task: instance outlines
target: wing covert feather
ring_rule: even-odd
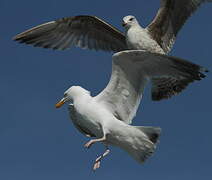
[[[179,31],[185,23],[188,18],[195,12],[202,3],[207,2],[212,2],[212,0],[161,0],[160,7],[155,17],[151,23],[149,24],[147,28],[152,37],[157,41],[167,54],[170,51],[175,41],[177,35]]]
[[[109,82],[105,89],[98,95],[95,98],[113,113],[116,118],[128,124],[132,122],[133,117],[135,116],[142,97],[145,86],[149,79],[153,83],[152,90],[152,100],[158,100],[165,99],[177,94],[183,90],[190,83],[196,80],[200,80],[205,77],[204,72],[207,72],[207,70],[200,66],[192,63],[185,60],[170,56],[139,50],[128,50],[117,53],[113,55],[112,66],[112,74]]]

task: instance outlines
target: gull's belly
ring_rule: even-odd
[[[87,106],[78,105],[80,106],[75,106],[77,118],[77,124],[78,124],[83,128],[88,129],[93,134],[97,137],[101,137],[103,136],[103,132],[102,128],[103,118],[105,114],[105,110],[101,108],[97,105],[94,103],[90,103],[90,105],[89,106],[85,105]]]
[[[155,53],[159,53],[164,54],[164,53],[163,49],[159,46],[157,42],[151,38],[149,34],[143,29],[136,29],[132,28],[128,30],[126,34],[126,42],[129,48],[129,49],[138,50],[143,50]]]
[[[77,122],[76,123],[80,125],[80,127],[88,130],[97,137],[101,137],[103,134],[103,132],[99,122],[94,119],[89,117],[90,116],[87,116],[84,114],[77,113],[77,120],[76,120]]]

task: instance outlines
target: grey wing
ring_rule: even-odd
[[[127,57],[121,55],[127,51],[122,51],[122,52],[114,54],[113,56],[112,65],[112,72],[110,80],[108,84],[104,90],[98,95],[94,98],[98,101],[107,107],[113,114],[116,118],[128,124],[130,124],[133,118],[136,114],[137,109],[140,103],[142,97],[143,91],[147,81],[147,78],[140,73],[137,64],[133,62]]]
[[[171,49],[175,41],[175,39],[179,31],[182,27],[186,21],[197,9],[202,3],[207,2],[212,2],[212,0],[161,0],[161,5],[159,9],[157,14],[153,20],[148,26],[147,28],[152,37],[156,40],[166,53],[168,53]]]
[[[69,112],[69,115],[74,125],[77,129],[77,130],[88,137],[95,137],[95,135],[93,134],[87,129],[79,125],[81,124],[78,123],[78,119],[79,117],[77,116],[77,112],[76,112],[73,104],[69,104],[68,108]]]
[[[189,62],[181,59],[165,55],[153,53],[148,52],[140,50],[130,50],[117,53],[113,56],[113,64],[112,75],[108,85],[100,94],[95,97],[98,101],[103,103],[118,119],[123,121],[129,124],[132,120],[135,115],[143,93],[143,91],[147,81],[153,79],[152,84],[153,82],[152,95],[156,98],[152,100],[159,100],[175,95],[180,92],[179,89],[183,89],[191,82],[196,80],[200,80],[205,77],[204,72],[207,72],[207,70],[198,65]],[[168,81],[164,82],[159,82],[155,83],[154,78],[170,79],[177,82],[172,84]],[[163,88],[167,86],[170,87],[166,89],[160,88],[160,84]]]
[[[190,62],[186,60],[171,56],[161,55],[167,57],[172,64],[172,68],[174,68],[176,72],[176,75],[172,76],[165,76],[157,77],[157,76],[152,78],[152,100],[157,101],[170,98],[175,95],[176,95],[183,91],[189,84],[195,81],[198,81],[206,77],[204,73],[208,72],[208,70],[196,64]]]
[[[198,65],[183,59],[176,57],[154,53],[144,52],[139,56],[145,58],[145,62],[142,63],[142,71],[146,71],[145,72],[151,80],[152,86],[152,100],[157,101],[164,99],[167,99],[173,96],[178,94],[183,90],[191,83],[195,81],[198,81],[204,78],[205,78],[205,72],[208,72],[208,70]]]
[[[18,41],[21,43],[31,44],[35,46],[46,48],[56,49],[63,50],[73,47],[73,46],[88,49],[111,51],[117,52],[123,50],[125,50],[127,46],[125,40],[125,36],[121,32],[111,25],[96,17],[92,16],[80,15],[82,16],[77,16],[59,19],[59,20],[49,22],[35,27],[19,34],[14,37],[14,40]]]

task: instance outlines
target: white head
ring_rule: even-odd
[[[131,28],[130,27],[134,25],[138,25],[139,24],[135,17],[131,15],[127,15],[129,16],[125,16],[123,19],[123,21],[122,26],[126,28],[127,29]]]
[[[57,109],[58,108],[61,107],[64,103],[69,102],[75,101],[73,100],[78,96],[86,95],[90,95],[90,92],[79,86],[73,86],[71,87],[67,90],[64,93],[64,97],[55,105]]]

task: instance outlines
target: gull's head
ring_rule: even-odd
[[[128,29],[134,25],[137,25],[138,23],[135,17],[131,15],[127,15],[129,16],[125,16],[123,19],[122,26],[126,28],[127,29]]]
[[[61,106],[67,102],[71,103],[72,101],[73,103],[74,98],[78,96],[80,96],[84,94],[89,94],[90,96],[90,92],[79,86],[73,86],[71,87],[67,90],[64,92],[64,96],[63,97],[55,106],[56,108],[60,108]]]

